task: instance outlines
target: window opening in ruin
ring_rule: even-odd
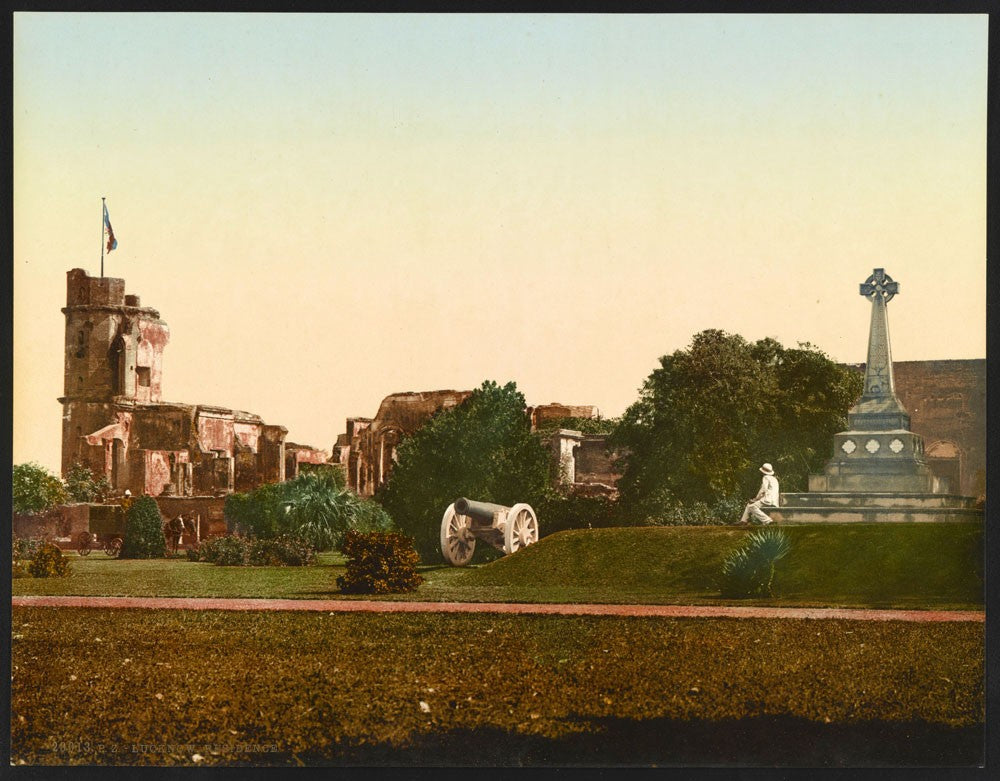
[[[136,370],[138,386],[143,387],[150,387],[150,367],[138,367]]]
[[[86,344],[84,331],[78,331],[77,341],[76,358],[81,359],[86,357]]]
[[[119,336],[114,342],[109,353],[109,364],[111,371],[111,387],[112,395],[120,395],[123,391],[124,385],[125,349],[124,340]]]

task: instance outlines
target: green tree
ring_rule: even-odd
[[[148,496],[142,496],[135,499],[130,505],[126,514],[123,542],[118,558],[131,559],[144,559],[164,557],[166,553],[166,542],[163,530],[163,519],[155,500]]]
[[[84,465],[78,462],[72,465],[64,481],[67,494],[71,501],[80,502],[94,502],[106,500],[111,492],[111,485],[106,476],[97,479],[92,471]]]
[[[846,426],[846,411],[861,392],[861,378],[831,361],[825,354],[808,344],[788,350],[771,338],[749,343],[740,336],[709,329],[694,336],[690,347],[662,357],[659,365],[645,381],[638,400],[629,407],[612,436],[611,443],[628,449],[619,486],[622,511],[631,516],[653,516],[677,502],[727,503],[754,494],[759,484],[758,466],[766,460],[773,464],[782,481],[782,490],[804,490],[809,472],[819,470],[827,459],[832,435]]]
[[[13,511],[20,514],[30,514],[43,512],[66,501],[68,496],[61,480],[46,469],[33,462],[24,464],[14,465],[12,469],[12,499]]]
[[[440,560],[440,525],[445,509],[459,497],[508,505],[524,501],[538,506],[549,490],[550,462],[548,451],[531,431],[524,398],[512,381],[501,387],[496,382],[487,381],[459,406],[439,411],[423,426],[399,444],[398,462],[377,498],[388,511],[402,531],[414,539],[416,548],[424,560]]]

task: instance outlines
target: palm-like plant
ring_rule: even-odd
[[[336,479],[321,473],[306,473],[287,484],[287,493],[282,503],[283,516],[278,523],[282,530],[308,541],[318,550],[327,550],[338,546],[348,529],[363,531],[388,530],[392,525],[390,518],[381,507],[362,499],[341,485]]]
[[[778,529],[766,529],[749,534],[745,546],[735,551],[725,560],[722,570],[723,577],[722,588],[723,596],[736,598],[752,596],[771,596],[775,563],[789,553],[791,545],[786,535]]]

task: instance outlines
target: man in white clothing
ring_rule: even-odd
[[[739,524],[747,525],[749,516],[762,525],[772,524],[773,519],[763,512],[761,506],[777,507],[779,503],[779,485],[770,463],[764,463],[759,470],[763,475],[762,484],[756,496],[746,506]]]

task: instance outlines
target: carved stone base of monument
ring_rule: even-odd
[[[924,450],[922,437],[904,429],[889,430],[850,430],[834,435],[834,457],[826,464],[823,474],[809,476],[808,488],[809,492],[872,492],[935,493],[947,487],[940,485],[923,458]]]

